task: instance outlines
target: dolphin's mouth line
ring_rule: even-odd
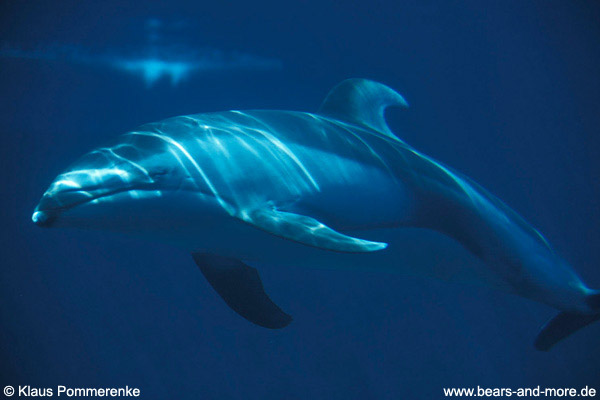
[[[65,211],[69,210],[81,205],[89,203],[97,199],[110,197],[120,193],[124,193],[136,190],[139,191],[149,191],[152,189],[144,188],[127,187],[129,188],[121,188],[102,193],[93,196],[89,191],[78,188],[64,190],[60,193],[79,194],[84,194],[85,197],[79,200],[67,202],[69,204],[59,205],[54,205],[46,208],[37,206],[32,216],[32,221],[39,226],[46,227],[51,226],[59,215]]]
[[[122,193],[133,192],[155,192],[163,194],[166,191],[163,189],[159,189],[150,185],[141,185],[139,186],[132,186],[115,189],[94,195],[93,191],[76,188],[63,190],[62,193],[80,193],[89,196],[79,200],[70,202],[68,204],[55,206],[47,208],[36,208],[35,211],[37,211],[56,215],[63,211],[69,210],[78,206],[92,202],[99,199],[111,197]],[[183,191],[190,192],[194,192],[200,195],[209,196],[213,196],[213,193],[202,190],[187,188],[180,188],[168,189],[167,192],[178,192]]]
[[[32,221],[39,226],[46,227],[51,226],[60,214],[64,212],[85,204],[87,204],[99,199],[111,197],[120,194],[134,191],[147,192],[153,191],[156,192],[160,190],[146,187],[124,187],[93,195],[89,190],[85,190],[78,188],[64,190],[60,193],[81,194],[85,196],[79,200],[74,201],[70,201],[66,204],[56,205],[56,203],[49,207],[43,207],[37,206],[32,216]]]
[[[90,197],[85,197],[80,200],[71,202],[67,204],[45,209],[36,209],[36,211],[51,213],[57,213],[74,208],[81,205],[86,204],[99,199],[113,196],[122,193],[134,191],[155,191],[158,189],[151,189],[144,187],[128,187],[111,190],[94,196],[89,190],[78,189],[72,188],[74,189],[63,190],[62,193],[68,193],[81,194]]]

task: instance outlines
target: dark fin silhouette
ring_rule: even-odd
[[[538,335],[534,344],[537,350],[547,351],[560,341],[588,325],[600,319],[600,293],[589,294],[585,299],[590,308],[598,313],[592,315],[564,312],[559,314],[546,323]]]
[[[385,121],[384,114],[385,107],[393,106],[408,107],[408,104],[403,97],[392,89],[380,83],[364,79],[353,78],[344,80],[330,91],[319,109],[319,114],[327,116],[356,125],[363,126],[377,131],[395,140],[399,140],[390,130]]]
[[[281,310],[267,295],[257,270],[246,265],[237,259],[201,253],[192,253],[194,260],[208,281],[215,290],[231,308],[244,318],[255,324],[266,328],[277,329],[285,327],[292,321],[292,317]]]

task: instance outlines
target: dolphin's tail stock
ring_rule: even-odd
[[[536,339],[534,344],[536,348],[541,351],[547,351],[552,348],[555,344],[588,325],[600,319],[600,291],[596,290],[586,296],[585,301],[593,313],[591,314],[584,314],[568,312],[562,312],[547,322],[542,328]]]

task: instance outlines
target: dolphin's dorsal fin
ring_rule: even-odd
[[[391,131],[385,122],[384,111],[387,107],[392,106],[408,107],[406,100],[394,90],[378,82],[364,79],[353,78],[344,80],[330,91],[319,109],[319,113],[342,121],[372,129],[384,134],[394,139],[399,140]]]

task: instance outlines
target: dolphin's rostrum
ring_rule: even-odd
[[[557,256],[543,236],[506,205],[465,176],[424,155],[395,136],[384,121],[384,109],[389,106],[408,106],[400,94],[381,84],[363,79],[348,79],[332,90],[317,113],[282,111],[233,111],[176,117],[142,126],[118,138],[116,142],[88,153],[55,179],[43,196],[32,217],[37,225],[116,230],[169,241],[189,249],[205,277],[231,308],[250,321],[268,328],[283,328],[292,320],[266,295],[257,270],[247,265],[254,262],[319,267],[386,269],[426,274],[450,280],[475,281],[550,305],[562,312],[544,327],[534,345],[543,351],[582,327],[600,318],[600,292],[588,288],[564,260]]]

